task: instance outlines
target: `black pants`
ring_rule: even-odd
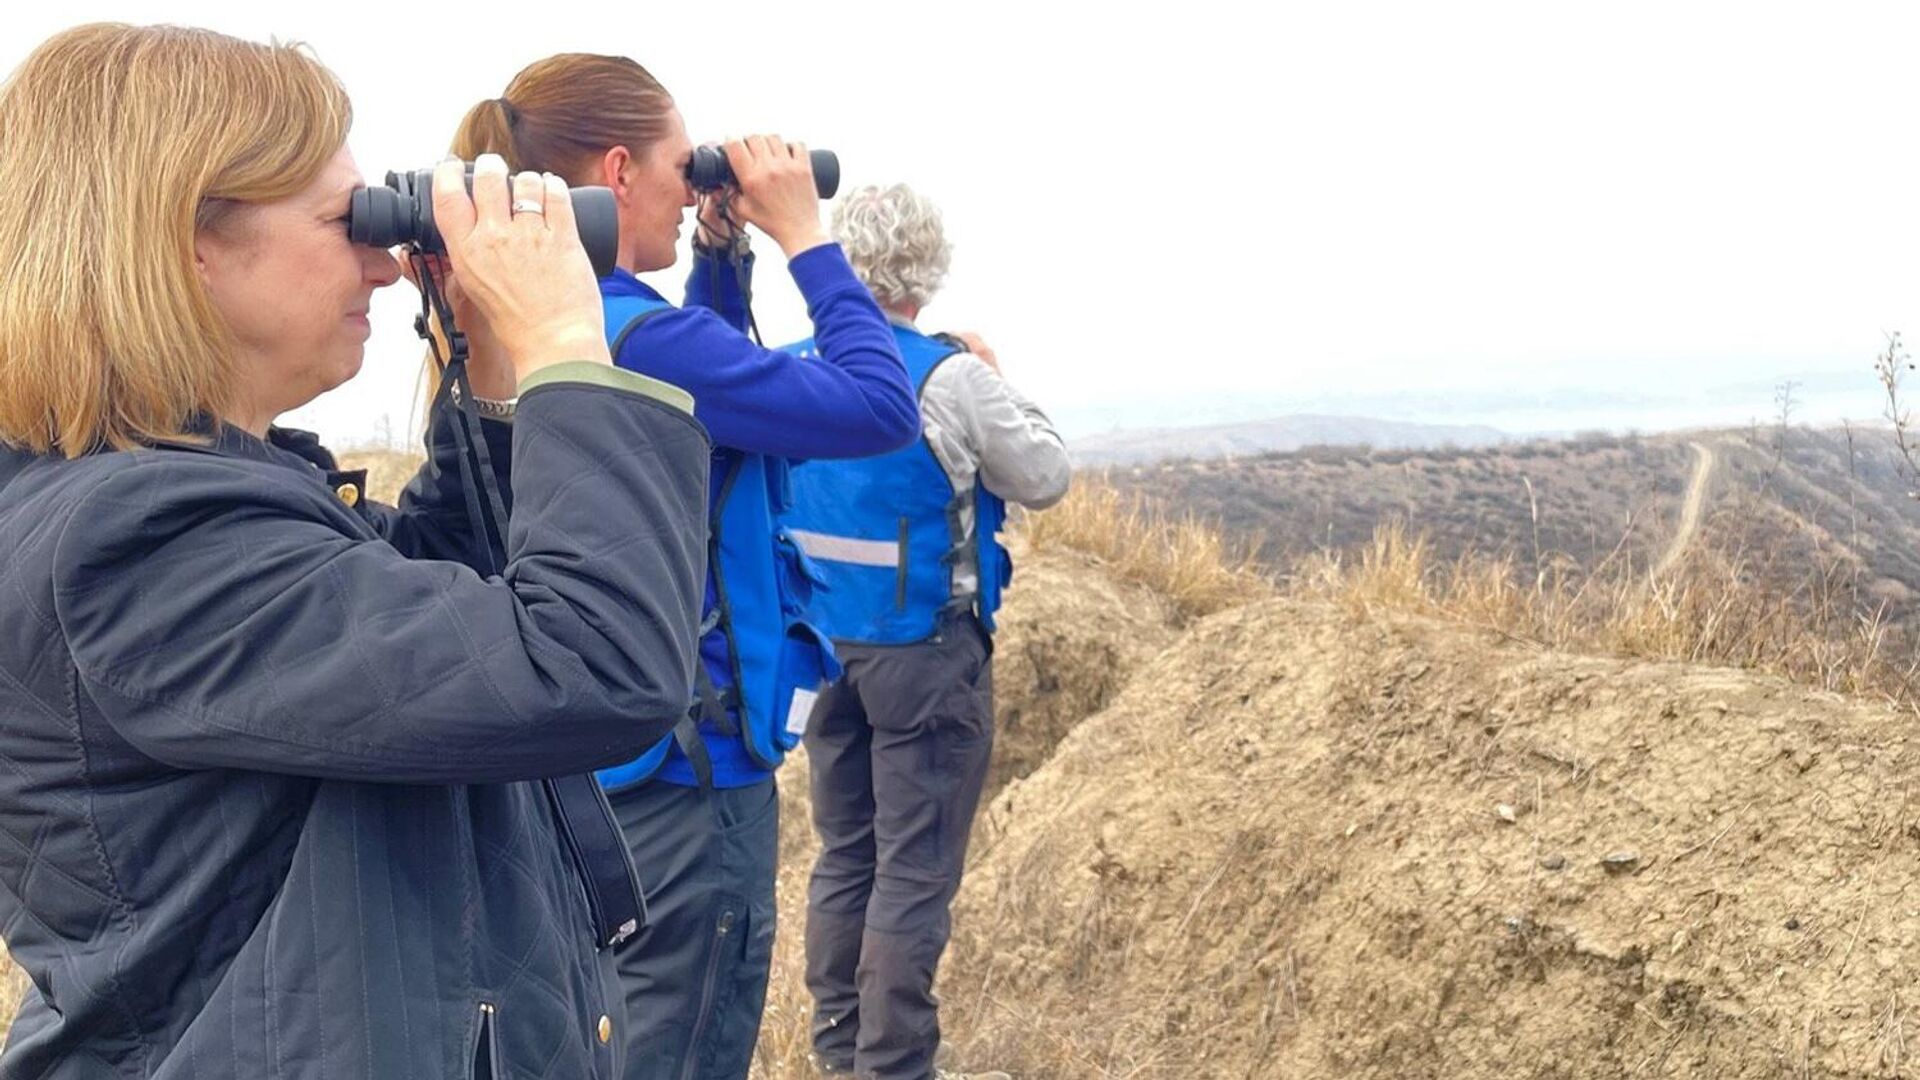
[[[813,1046],[822,1064],[880,1080],[923,1080],[931,1075],[940,1033],[932,983],[950,935],[949,906],[960,885],[969,835],[987,772],[992,742],[991,639],[972,615],[946,622],[937,638],[910,646],[840,648],[847,675],[816,704],[807,735],[813,815],[823,847],[810,882],[805,944],[807,985],[814,999]]]
[[[747,787],[706,791],[655,781],[609,795],[645,890],[649,919],[648,927],[614,949],[627,1008],[628,1036],[624,1080],[746,1080],[760,1026],[775,935],[775,876],[778,842],[778,798],[774,780]]]

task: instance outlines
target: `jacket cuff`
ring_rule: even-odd
[[[634,393],[666,404],[690,415],[694,413],[694,399],[688,392],[669,383],[614,366],[590,361],[574,361],[547,366],[524,378],[519,385],[519,393],[523,396],[537,387],[557,383],[586,384]]]

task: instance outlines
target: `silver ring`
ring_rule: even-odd
[[[510,211],[515,214],[527,213],[536,214],[544,214],[544,204],[541,200],[525,199],[513,200]]]

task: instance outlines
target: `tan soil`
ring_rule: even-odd
[[[1142,670],[1106,712],[1075,729],[1046,767],[1003,792],[976,834],[976,862],[961,899],[943,993],[965,1056],[1030,1076],[1323,1077],[1897,1076],[1912,1068],[1905,1030],[1920,956],[1920,890],[1910,890],[1920,846],[1911,722],[1889,711],[1734,672],[1544,654],[1424,621],[1356,622],[1331,610],[1277,599],[1209,618]],[[1629,852],[1638,861],[1610,872],[1602,860]]]
[[[1102,572],[1094,559],[1065,549],[1031,554],[1015,542],[1016,575],[998,619],[993,670],[996,711],[995,748],[987,792],[989,798],[1012,780],[1026,776],[1042,765],[1071,728],[1106,706],[1140,668],[1174,639],[1174,614],[1165,601],[1146,587],[1118,581]]]

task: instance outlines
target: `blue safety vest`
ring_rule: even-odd
[[[1013,569],[1010,557],[997,538],[1006,514],[1005,502],[978,483],[958,493],[925,438],[889,454],[859,459],[808,461],[792,470],[793,509],[786,517],[789,533],[818,568],[821,585],[811,609],[812,620],[836,642],[888,645],[922,641],[936,634],[942,614],[974,608],[989,631]],[[897,325],[894,332],[910,379],[919,394],[938,365],[964,348]],[[974,596],[954,596],[952,569],[970,545],[976,554],[979,588]],[[960,512],[971,501],[974,511],[972,532],[964,529]],[[815,350],[811,340],[787,348],[805,356]]]
[[[718,600],[703,616],[700,639],[719,627],[726,639],[731,685],[717,689],[703,659],[696,658],[696,698],[676,732],[630,763],[597,771],[601,784],[611,791],[648,780],[660,769],[676,740],[700,773],[707,756],[699,735],[699,725],[742,738],[750,758],[763,769],[777,769],[788,750],[798,745],[819,689],[842,673],[828,638],[806,618],[818,570],[779,522],[791,499],[789,464],[784,458],[722,449],[727,464],[719,490],[710,501],[708,562]],[[638,296],[603,297],[609,346],[617,357],[626,338],[649,317],[673,307],[664,301]]]

